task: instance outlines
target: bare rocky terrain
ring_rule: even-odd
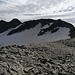
[[[0,75],[75,75],[75,40],[74,38],[72,39],[62,40],[54,42],[47,42],[39,44],[35,44],[25,45],[26,46],[22,45],[23,46],[16,45],[1,47],[0,50]]]

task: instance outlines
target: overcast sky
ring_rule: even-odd
[[[0,20],[3,19],[8,20],[14,18],[25,19],[23,18],[34,16],[47,15],[47,14],[50,15],[56,13],[57,15],[58,12],[56,11],[62,11],[62,9],[66,11],[67,7],[70,7],[68,8],[73,10],[74,8],[75,3],[74,5],[75,1],[75,0],[71,1],[73,0],[0,0]]]

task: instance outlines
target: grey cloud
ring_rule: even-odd
[[[17,9],[21,11],[19,12],[33,12],[39,9],[39,7],[37,5],[33,4],[28,4],[26,5],[16,6]]]
[[[57,5],[61,5],[59,4],[63,2],[67,0],[0,0],[0,18],[2,17],[2,18],[7,15],[10,16],[8,15],[12,16],[9,14],[13,14],[15,16],[16,15],[20,15],[24,16],[24,14],[29,13],[30,14],[35,13],[35,15],[37,11],[38,13],[39,14],[42,10],[43,13],[43,11],[46,12],[48,12],[44,10],[48,9],[49,11],[49,13],[51,8],[56,6]],[[2,16],[3,14],[5,16]],[[56,9],[58,8],[57,6]],[[25,3],[25,1],[26,1],[26,2]],[[38,11],[39,11],[40,12],[38,12]],[[40,11],[40,10],[41,10],[41,11]]]
[[[4,13],[15,13],[16,12],[17,13],[18,12],[18,13],[21,13],[21,12],[29,12],[32,13],[32,12],[38,11],[38,10],[42,10],[42,7],[44,7],[43,9],[48,9],[51,5],[54,5],[64,0],[63,0],[60,1],[58,0],[58,1],[57,0],[27,0],[27,2],[24,4],[23,5],[16,5],[14,7],[13,6],[9,6],[10,7],[10,9],[7,8],[7,9],[5,8],[5,10],[3,9],[3,10],[0,10],[0,12],[2,11],[3,12],[4,11]],[[3,0],[3,2],[9,1],[9,0]],[[0,0],[1,2],[2,0]],[[18,4],[17,2],[16,4]],[[10,1],[11,2],[11,0]],[[16,2],[16,1],[15,2]],[[12,3],[11,3],[12,4]],[[13,7],[13,8],[12,7]]]
[[[51,5],[54,5],[59,3],[64,0],[58,1],[60,0],[56,1],[58,0],[42,0],[44,1],[40,0],[34,0],[36,1],[32,0],[28,0],[28,3],[21,5],[22,6],[18,5],[16,7],[19,11],[20,9],[20,13],[21,11],[26,12],[32,12],[30,13],[40,10],[42,10],[42,7],[44,7],[44,9],[48,9]]]

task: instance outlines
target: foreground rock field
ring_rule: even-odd
[[[75,39],[70,39],[66,40],[62,40],[54,42],[49,42],[38,44],[33,44],[27,45],[23,46],[25,45],[20,46],[16,45],[1,47],[0,50],[0,75],[75,75]]]

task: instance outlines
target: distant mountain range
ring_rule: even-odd
[[[5,45],[20,44],[18,45],[24,44],[37,43],[51,41],[55,41],[63,39],[67,39],[75,37],[75,27],[71,24],[61,20],[61,19],[56,20],[50,19],[44,19],[32,20],[24,22],[23,23],[17,19],[15,19],[11,20],[10,22],[8,22],[1,20],[0,23],[0,45]]]

